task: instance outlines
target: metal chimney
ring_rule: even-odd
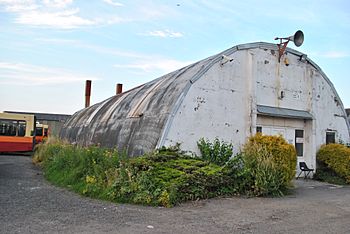
[[[91,89],[91,80],[86,80],[85,91],[85,108],[90,106]]]
[[[123,84],[117,83],[116,88],[116,95],[123,93],[122,92],[122,90]]]

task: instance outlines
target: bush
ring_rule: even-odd
[[[116,181],[113,187],[114,195],[114,199],[118,201],[156,205],[162,205],[168,207],[184,201],[206,198],[227,194],[231,191],[229,178],[226,178],[222,171],[222,168],[217,165],[201,160],[178,154],[170,154],[158,152],[150,155],[130,159],[121,170],[128,172],[127,184],[125,179]]]
[[[53,137],[50,137],[45,143],[41,144],[37,144],[35,147],[35,153],[33,158],[33,162],[40,165],[42,162],[47,160],[47,158],[57,154],[60,150],[63,144],[63,142],[62,142],[57,139]]]
[[[108,176],[107,169],[117,166],[119,162],[119,156],[117,151],[112,150],[108,150],[94,146],[87,148],[65,144],[61,142],[56,142],[51,144],[42,144],[35,153],[33,160],[35,162],[40,162],[43,167],[45,176],[50,182],[59,186],[67,187],[79,193],[98,198],[106,199],[104,188],[106,183],[110,182]]]
[[[200,150],[202,159],[203,159],[221,166],[223,165],[229,160],[233,153],[233,145],[224,142],[219,140],[218,138],[215,138],[213,143],[211,143],[208,139],[206,140],[202,137],[197,143],[197,145]]]
[[[282,136],[265,136],[258,134],[249,139],[247,143],[244,145],[242,153],[246,169],[250,171],[251,175],[249,183],[251,183],[252,190],[251,191],[255,196],[266,195],[281,195],[291,186],[291,182],[295,175],[297,158],[294,146],[286,142]]]
[[[313,177],[316,181],[317,180],[333,184],[344,185],[346,185],[347,184],[345,179],[341,177],[331,169],[327,167],[324,163],[317,160],[317,171],[314,175]]]
[[[319,150],[316,156],[319,165],[317,173],[318,178],[326,173],[328,178],[333,175],[338,176],[344,179],[346,183],[350,184],[350,149],[343,145],[339,144],[329,144],[327,145],[323,145]],[[325,176],[320,178],[326,178]]]
[[[57,185],[69,188],[81,194],[88,196],[112,201],[151,205],[160,205],[169,207],[184,201],[205,198],[209,198],[221,195],[228,195],[234,193],[230,177],[224,173],[222,167],[204,160],[183,155],[173,149],[168,150],[164,149],[138,158],[127,158],[119,153],[115,150],[109,150],[101,148],[95,146],[86,148],[56,142],[51,144],[44,144],[38,148],[34,157],[33,161],[40,162],[43,167],[45,176],[48,180]]]
[[[243,153],[239,153],[230,159],[225,165],[223,169],[224,169],[225,173],[229,176],[231,180],[232,186],[234,189],[234,194],[239,195],[252,195],[251,191],[254,179],[251,172],[251,168],[246,165],[245,160]]]
[[[33,161],[42,165],[45,177],[54,184],[68,188],[83,195],[112,201],[170,207],[184,201],[202,199],[225,195],[243,194],[259,196],[264,195],[281,195],[290,178],[290,162],[285,162],[296,158],[294,148],[278,137],[264,137],[257,135],[249,140],[245,146],[243,152],[230,159],[232,152],[232,145],[228,145],[216,139],[213,144],[203,141],[210,153],[204,159],[190,157],[179,152],[177,147],[168,149],[164,148],[158,151],[136,158],[129,158],[115,150],[93,146],[86,148],[71,145],[57,141],[41,144],[36,150]],[[295,169],[295,161],[294,160],[293,173]],[[294,154],[295,158],[290,155]]]

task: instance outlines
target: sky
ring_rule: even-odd
[[[301,0],[297,1],[219,0],[177,0],[88,0],[0,0],[0,111],[18,111],[72,114],[84,107],[85,97],[85,80],[92,80],[91,105],[114,95],[116,83],[122,83],[124,91],[239,44],[254,42],[265,42],[276,43],[273,38],[293,35],[298,30],[303,30],[305,37],[304,44],[297,48],[290,42],[288,46],[305,54],[321,67],[336,88],[345,108],[350,108],[350,81],[349,77],[350,59],[350,0]]]

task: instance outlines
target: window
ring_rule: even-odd
[[[261,126],[257,126],[256,129],[256,133],[262,133],[262,127]]]
[[[43,128],[41,127],[37,127],[36,130],[36,136],[43,136]]]
[[[335,143],[335,132],[326,132],[326,144]]]
[[[303,151],[304,135],[304,130],[295,130],[295,147],[297,152],[297,156],[299,157],[303,157]]]
[[[0,119],[0,135],[5,136],[25,136],[26,122],[24,121],[10,120],[4,119]]]
[[[18,124],[18,136],[24,137],[25,136],[26,128],[26,122],[24,121],[19,121]]]

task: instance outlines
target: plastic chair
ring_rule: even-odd
[[[312,171],[313,174],[314,170],[315,169],[308,168],[307,164],[304,162],[299,162],[300,173],[299,174],[297,178],[296,178],[297,180],[304,171],[304,179],[307,179],[309,175]]]

